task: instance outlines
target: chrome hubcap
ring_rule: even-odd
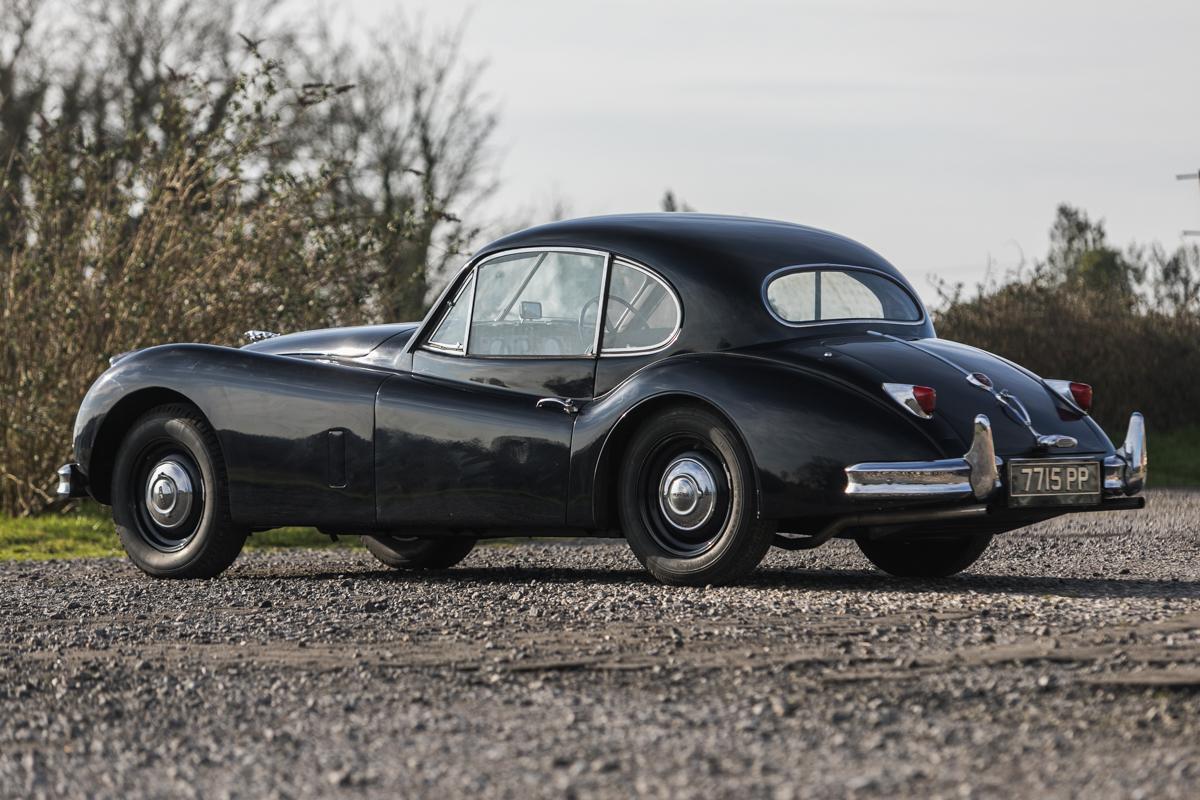
[[[179,526],[188,518],[193,505],[194,491],[191,479],[182,465],[173,460],[164,460],[155,465],[150,472],[146,482],[145,506],[150,516],[156,524],[166,529],[171,529]]]
[[[717,483],[714,476],[707,466],[695,458],[684,456],[676,459],[667,466],[659,485],[659,507],[667,521],[679,530],[693,530],[705,524],[712,515],[716,504]]]

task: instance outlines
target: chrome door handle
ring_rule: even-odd
[[[556,407],[565,413],[571,415],[577,414],[579,410],[578,406],[570,398],[548,397],[539,399],[536,403],[536,408],[540,409],[545,408],[554,408]]]

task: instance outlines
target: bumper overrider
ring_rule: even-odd
[[[1005,462],[995,454],[991,423],[986,415],[981,414],[975,417],[973,440],[964,457],[920,462],[872,462],[856,464],[845,468],[847,483],[845,493],[852,498],[868,501],[880,500],[943,501],[972,500],[985,504],[1002,488],[1001,471]],[[1131,417],[1123,446],[1103,462],[1103,496],[1106,500],[1139,494],[1144,486],[1147,472],[1146,434],[1143,416],[1135,412]]]
[[[64,500],[74,498],[80,498],[88,496],[88,480],[78,463],[69,463],[60,467],[56,472],[58,480],[56,491],[58,498]]]

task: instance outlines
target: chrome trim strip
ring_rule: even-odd
[[[603,330],[605,315],[607,311],[607,296],[611,282],[611,272],[614,259],[610,251],[606,253],[600,281],[600,290],[597,300],[597,316],[596,329],[594,333],[593,342],[589,355],[595,358],[600,353],[601,335]]]
[[[852,465],[844,469],[847,478],[846,495],[870,499],[944,499],[973,498],[983,502],[1001,487],[1000,468],[1004,462],[996,457],[990,420],[981,414],[975,418],[974,431],[971,447],[963,457],[920,462],[869,462]]]
[[[924,305],[914,291],[893,276],[884,271],[875,268],[855,265],[824,263],[811,263],[785,266],[771,272],[764,278],[760,293],[762,302],[770,315],[778,322],[788,327],[799,328],[823,325],[857,324],[870,323],[896,325],[922,325],[928,322],[928,313]],[[886,318],[852,318],[832,320],[819,320],[804,322],[789,322],[776,313],[768,299],[768,288],[771,282],[777,278],[789,273],[815,270],[845,271],[859,271],[872,273],[883,277],[902,289],[914,303],[921,313],[921,317],[914,321],[891,320]]]

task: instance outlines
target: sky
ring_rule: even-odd
[[[1055,207],[1065,201],[1106,220],[1112,241],[1178,245],[1183,228],[1200,229],[1200,181],[1180,182],[1175,175],[1200,169],[1200,3],[1195,0],[993,2],[862,0],[811,1],[609,0],[345,0],[337,5],[359,25],[378,30],[400,9],[434,27],[466,21],[468,56],[488,62],[482,82],[500,111],[495,147],[501,188],[491,202],[493,212],[540,220],[561,200],[571,216],[656,209],[666,188],[698,210],[796,221],[848,235],[878,251],[904,271],[928,302],[936,299],[929,277],[972,284],[1044,255]]]

